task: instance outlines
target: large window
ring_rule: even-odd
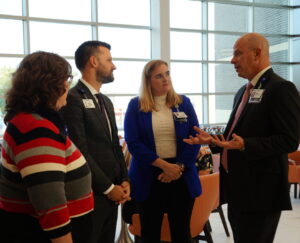
[[[75,79],[80,78],[80,74],[75,65],[74,52],[83,41],[95,39],[107,42],[113,46],[111,52],[117,69],[115,73],[115,82],[103,86],[102,91],[111,97],[114,103],[117,119],[117,125],[122,131],[124,115],[130,98],[137,96],[142,69],[146,62],[151,59],[151,51],[150,0],[42,0],[0,0],[0,29],[3,34],[0,41],[0,120],[3,115],[4,109],[4,95],[10,83],[10,76],[26,54],[39,50],[54,52],[64,56],[71,64]],[[0,137],[5,126],[0,122]]]
[[[299,76],[300,58],[296,51],[300,49],[299,30],[299,8],[294,8],[291,0],[241,0],[195,1],[178,0],[170,2],[170,61],[172,65],[172,73],[178,76],[173,78],[179,91],[189,95],[201,97],[202,108],[197,110],[199,121],[205,124],[226,124],[232,109],[233,97],[235,93],[246,81],[238,77],[230,61],[232,57],[232,49],[235,42],[242,34],[249,32],[257,32],[266,36],[269,41],[272,65],[276,72],[283,77],[294,82],[299,89],[300,85]]]
[[[285,78],[293,81],[300,89],[300,24],[300,9],[296,1],[286,0],[134,0],[0,0],[0,29],[2,34],[0,40],[0,117],[4,111],[4,94],[10,84],[10,77],[20,61],[26,54],[39,50],[55,52],[65,57],[72,66],[75,80],[81,76],[74,63],[74,51],[84,41],[93,39],[105,41],[111,44],[112,48],[111,52],[116,66],[115,75],[115,82],[103,86],[102,91],[110,96],[115,106],[116,116],[119,129],[123,129],[124,116],[129,100],[138,94],[142,70],[146,62],[151,59],[161,58],[170,63],[171,74],[175,89],[179,93],[188,95],[194,106],[201,124],[226,124],[232,108],[233,96],[237,90],[245,81],[237,76],[230,62],[232,54],[232,47],[237,38],[244,33],[254,31],[264,34],[269,40],[271,47],[271,61],[275,71]],[[5,127],[0,121],[0,136]]]

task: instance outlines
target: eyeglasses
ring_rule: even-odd
[[[67,81],[67,82],[70,86],[73,80],[73,75],[69,75],[66,81]]]

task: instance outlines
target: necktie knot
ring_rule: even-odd
[[[101,112],[103,112],[105,108],[103,98],[101,93],[98,93],[94,95],[97,97],[99,105]]]
[[[252,89],[253,87],[252,83],[250,82],[249,82],[246,87],[247,92],[248,91]]]
[[[97,93],[97,94],[94,95],[99,99],[101,99],[101,93]]]

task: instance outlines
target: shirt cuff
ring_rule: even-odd
[[[106,195],[108,194],[113,190],[114,186],[114,184],[112,184],[107,190],[102,193]]]

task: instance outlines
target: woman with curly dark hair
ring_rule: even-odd
[[[11,87],[6,96],[6,114],[4,119],[7,126],[3,139],[2,158],[0,166],[0,219],[3,223],[1,229],[0,242],[23,243],[33,242],[46,243],[84,243],[89,242],[91,223],[91,212],[93,208],[93,196],[91,188],[91,178],[89,168],[83,156],[68,137],[66,127],[58,112],[60,108],[66,104],[66,98],[69,87],[68,81],[72,81],[71,67],[65,59],[53,53],[41,52],[35,52],[25,57],[16,71],[13,75]]]

